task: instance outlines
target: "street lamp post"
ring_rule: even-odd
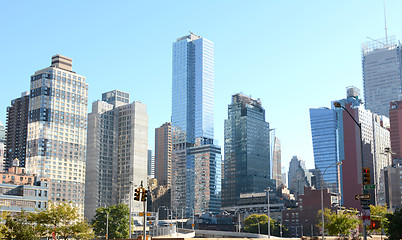
[[[129,236],[131,239],[132,229],[132,194],[133,196],[132,191],[133,181],[130,181],[129,198]]]
[[[347,112],[359,129],[360,142],[361,160],[361,165],[363,168],[363,148],[362,131],[362,127],[361,123],[357,122],[355,118],[352,115],[346,108],[342,106],[340,102],[337,101],[333,103],[333,104],[335,108],[341,108]],[[363,224],[363,240],[367,240],[366,225]],[[364,194],[364,187],[363,183],[364,181],[364,177],[362,173],[362,194]]]
[[[321,212],[322,210],[321,214],[322,228],[322,240],[324,240],[324,234],[325,230],[324,221],[324,212],[323,195],[323,181],[324,175],[327,169],[335,165],[339,166],[340,165],[342,164],[342,160],[341,162],[336,162],[332,164],[327,167],[326,168],[321,176]]]
[[[267,232],[268,236],[268,239],[270,239],[270,234],[271,236],[270,231],[270,187],[268,187],[267,190],[267,208],[268,224]]]

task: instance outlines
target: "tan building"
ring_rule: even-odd
[[[28,173],[37,175],[39,177],[46,177],[51,179],[52,192],[48,200],[55,201],[71,201],[74,205],[80,209],[80,214],[83,214],[84,207],[86,152],[87,118],[87,109],[88,85],[84,76],[78,74],[72,70],[72,59],[59,55],[52,56],[51,66],[37,71],[31,76],[30,83],[29,110],[27,145],[26,168]]]
[[[167,188],[171,188],[172,161],[172,126],[170,122],[166,122],[160,127],[155,129],[155,174],[158,181],[158,185],[162,185]]]

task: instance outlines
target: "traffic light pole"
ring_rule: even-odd
[[[146,219],[146,201],[143,201],[143,214],[144,212],[143,220],[143,224],[144,222],[143,227],[143,236],[144,236],[143,240],[146,240],[146,222],[147,224]]]

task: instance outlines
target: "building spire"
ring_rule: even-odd
[[[383,0],[384,11],[384,15],[385,29],[385,34],[386,46],[388,46],[388,41],[387,28],[386,13],[385,0]]]

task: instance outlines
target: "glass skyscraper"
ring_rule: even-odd
[[[399,42],[397,45],[394,37],[389,40],[384,39],[363,44],[362,49],[362,60],[363,80],[365,103],[365,107],[372,112],[381,115],[389,117],[389,105],[391,101],[399,100],[399,95],[402,94],[402,47]]]
[[[214,145],[214,47],[213,42],[192,33],[179,39],[173,44],[172,71],[172,143],[173,147],[172,156],[172,205],[186,210],[188,216],[193,208],[196,214],[209,212],[216,213],[220,211],[220,202],[221,186],[220,181],[214,181],[221,178],[220,169],[221,159],[219,146]],[[195,180],[200,174],[206,177],[201,181]],[[219,170],[215,167],[219,165]]]
[[[338,119],[336,110],[323,107],[321,108],[310,108],[310,118],[312,138],[314,156],[315,168],[319,170],[321,174],[317,177],[322,177],[321,175],[330,165],[340,161],[339,159],[338,146]],[[341,193],[340,189],[341,183],[339,182],[340,178],[340,170],[338,166],[334,165],[326,170],[323,181],[324,183],[324,188],[330,188],[333,193]],[[321,188],[321,179],[317,179],[320,186]]]
[[[225,120],[225,126],[224,130],[225,144],[224,176],[223,185],[222,200],[223,206],[236,206],[242,193],[247,193],[264,192],[268,187],[275,188],[274,181],[270,181],[270,152],[269,123],[265,121],[265,111],[262,107],[260,101],[241,94],[236,94],[232,96],[232,103],[228,107],[228,119]]]

